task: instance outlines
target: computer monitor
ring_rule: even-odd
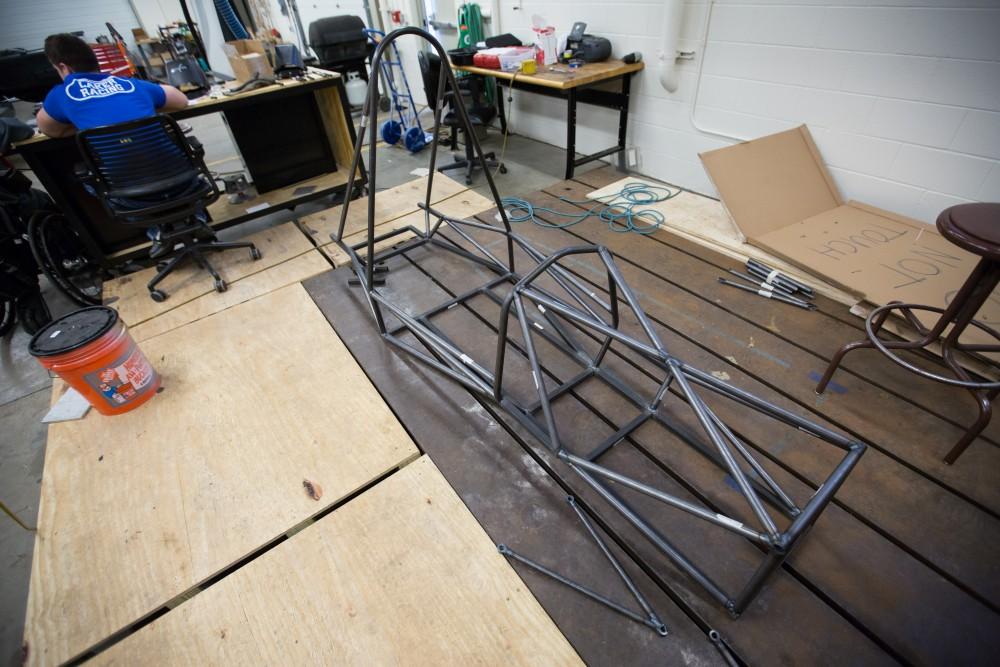
[[[60,83],[61,79],[50,63],[42,50],[29,51],[22,49],[0,51],[0,96],[12,97],[31,102],[42,102],[52,87]]]

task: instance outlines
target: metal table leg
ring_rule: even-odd
[[[575,152],[576,118],[577,96],[577,92],[575,88],[570,88],[568,92],[567,101],[567,131],[566,168],[565,177],[567,180],[573,178],[575,167]]]
[[[618,156],[619,169],[623,171],[627,168],[626,159],[626,143],[628,119],[631,75],[626,75],[622,77],[621,91],[622,105],[619,114],[618,145],[620,149]]]

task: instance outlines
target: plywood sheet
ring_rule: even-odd
[[[92,412],[84,420],[50,425],[25,630],[29,660],[33,665],[63,662],[139,619],[386,472],[416,457],[417,449],[300,284],[294,284],[145,341],[142,349],[163,376],[164,391],[139,409],[114,418]],[[316,499],[305,491],[305,480],[321,491]]]
[[[141,341],[171,330],[275,290],[307,279],[331,268],[330,263],[319,250],[315,249],[282,263],[233,283],[225,293],[211,292],[196,298],[180,306],[130,328],[134,340]]]
[[[212,277],[193,262],[189,262],[180,267],[160,283],[160,288],[168,293],[167,300],[159,304],[150,298],[146,285],[156,274],[155,266],[122,277],[104,284],[104,302],[118,310],[121,317],[129,325],[134,325],[178,307],[200,296],[215,291]],[[256,244],[262,255],[261,259],[254,261],[249,258],[249,251],[231,250],[211,254],[209,258],[213,265],[226,281],[231,284],[240,279],[264,270],[309,251],[313,246],[294,224],[289,222],[253,234],[244,239]]]
[[[580,659],[428,457],[424,456],[264,555],[97,657],[95,664],[299,664],[362,665],[413,664],[432,665],[505,664],[577,665]]]
[[[685,191],[673,198],[640,207],[652,209],[662,213],[665,219],[661,227],[667,233],[673,233],[742,262],[750,258],[763,262],[809,285],[822,294],[848,305],[856,303],[857,297],[835,286],[819,280],[809,273],[770,252],[760,249],[746,242],[720,202],[704,196]],[[605,198],[631,184],[642,184],[664,188],[664,184],[641,178],[627,177],[594,191],[586,196],[591,199]]]
[[[434,208],[444,214],[459,219],[468,219],[479,213],[494,207],[494,201],[471,190],[467,190],[434,204]],[[376,233],[381,234],[397,229],[413,226],[423,230],[425,223],[425,213],[421,210],[417,210],[376,226]],[[331,243],[321,248],[338,267],[350,262],[348,255],[335,244]],[[396,244],[411,237],[412,233],[406,233],[375,244],[377,251]],[[352,245],[367,238],[367,229],[346,236],[346,241]]]
[[[387,190],[377,192],[375,199],[375,222],[376,226],[418,210],[417,204],[425,200],[428,177],[424,176]],[[318,245],[326,245],[332,242],[330,235],[339,225],[342,205],[338,205],[303,218],[299,221],[303,228],[312,235]],[[345,231],[345,237],[367,228],[367,196],[355,200],[350,203]],[[435,174],[433,181],[432,204],[455,195],[469,188],[443,174]]]

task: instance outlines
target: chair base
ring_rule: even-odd
[[[471,185],[473,170],[481,166],[478,160],[470,159],[463,157],[457,159],[452,163],[438,168],[437,171],[444,172],[452,170],[465,169],[465,181],[466,185]],[[506,167],[501,163],[497,161],[495,153],[491,152],[484,154],[485,161],[483,161],[486,169],[499,169],[500,173],[506,173]]]
[[[205,256],[208,251],[216,252],[234,249],[249,249],[251,259],[255,261],[261,258],[261,254],[253,242],[221,242],[213,240],[205,241],[191,239],[183,247],[173,252],[172,256],[159,267],[157,273],[147,284],[147,288],[153,301],[164,302],[169,295],[156,287],[162,280],[176,269],[187,259],[192,260],[212,276],[216,291],[222,293],[229,286]]]

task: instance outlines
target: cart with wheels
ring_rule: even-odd
[[[402,140],[405,147],[412,153],[420,152],[431,139],[431,135],[423,130],[409,84],[402,63],[400,54],[395,44],[390,44],[391,55],[377,63],[390,96],[390,112],[394,117],[383,122],[379,130],[382,140],[389,145],[394,145]],[[376,48],[385,36],[384,32],[374,29],[365,29],[365,33]]]

